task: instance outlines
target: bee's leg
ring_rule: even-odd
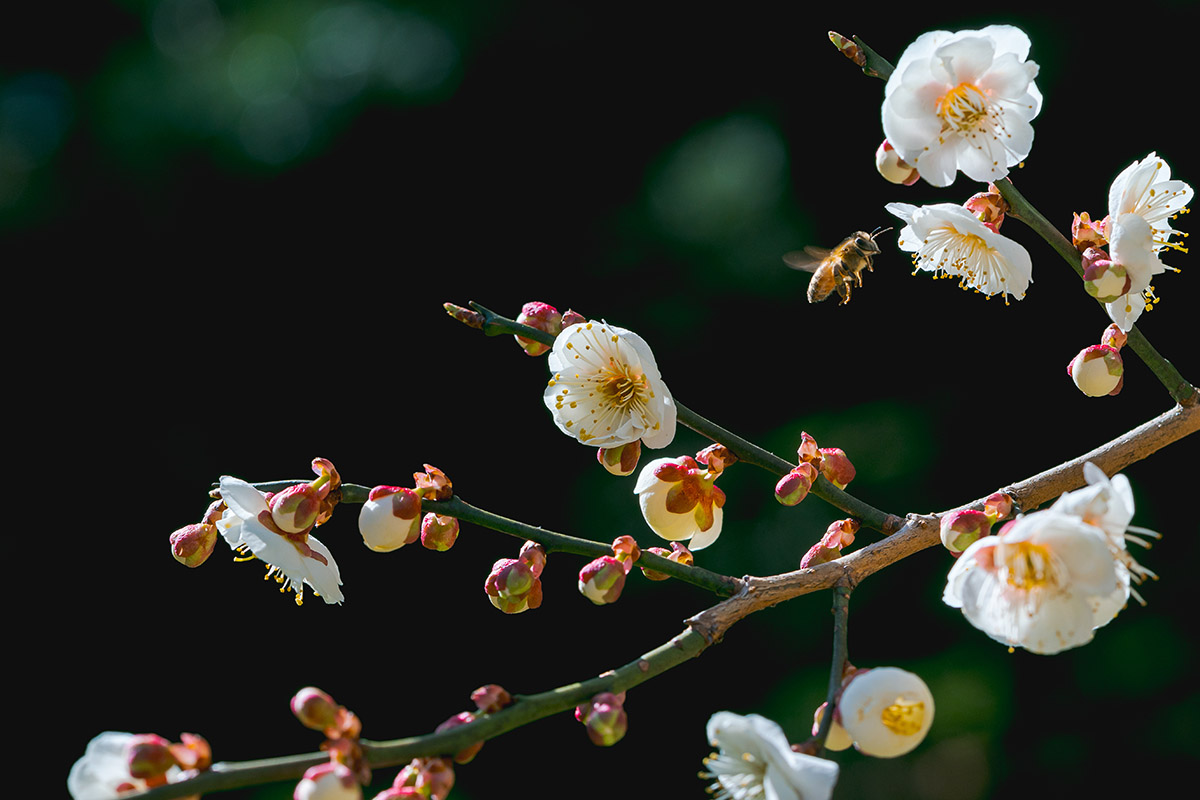
[[[849,302],[851,294],[851,287],[852,285],[850,281],[842,281],[837,284],[837,289],[838,293],[841,298],[839,305],[844,305]]]

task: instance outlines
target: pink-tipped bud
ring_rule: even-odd
[[[393,783],[393,789],[400,792],[396,797],[418,796],[424,800],[445,800],[456,781],[451,763],[448,759],[435,757],[415,758],[399,772]],[[407,788],[415,791],[416,795],[409,795],[402,792]]]
[[[330,695],[315,687],[305,687],[298,691],[289,702],[293,715],[306,727],[314,730],[323,731],[337,727],[340,708]]]
[[[359,517],[359,530],[367,547],[377,552],[389,552],[416,541],[420,536],[421,498],[414,490],[392,486],[376,486],[370,490],[367,501],[363,504]]]
[[[866,58],[860,47],[853,40],[833,31],[829,31],[828,34],[830,40],[840,52],[860,67],[866,66]]]
[[[803,462],[778,481],[775,487],[775,496],[778,502],[786,506],[793,506],[798,504],[806,497],[817,477],[817,470],[810,462]]]
[[[518,555],[518,559],[527,565],[535,578],[539,578],[545,567],[547,560],[547,555],[545,549],[541,544],[531,541],[526,541],[522,546]]]
[[[213,552],[218,535],[218,531],[215,525],[208,523],[197,523],[182,528],[171,534],[170,540],[173,557],[180,563],[192,568],[200,566]]]
[[[851,545],[854,541],[855,535],[860,528],[860,523],[854,519],[848,518],[831,523],[820,541],[811,548],[802,559],[800,567],[804,569],[834,560],[840,557],[842,553],[842,548]]]
[[[153,734],[141,734],[135,736],[129,743],[126,753],[128,773],[134,778],[153,782],[162,778],[170,768],[178,765],[170,750],[170,742],[160,736]]]
[[[964,207],[982,223],[994,232],[998,232],[1009,206],[993,184],[989,184],[988,191],[975,194],[964,203]]]
[[[472,692],[471,699],[476,705],[480,713],[488,714],[496,712],[512,704],[513,700],[510,694],[502,687],[496,684],[489,684],[478,688]]]
[[[436,727],[435,732],[442,732],[475,721],[475,714],[471,712],[460,712]],[[484,742],[480,741],[470,745],[454,754],[453,759],[457,764],[467,764],[476,756],[483,746]]]
[[[447,302],[442,305],[446,312],[455,319],[473,328],[482,329],[485,321],[483,315],[474,311],[452,303]]]
[[[903,160],[889,142],[885,139],[877,149],[875,156],[876,168],[880,175],[893,184],[906,185],[913,185],[920,177],[918,170]]]
[[[994,492],[985,499],[983,513],[987,516],[990,523],[994,524],[999,520],[1006,518],[1012,511],[1014,503],[1012,497],[1006,493],[1002,492]]]
[[[612,556],[602,556],[585,565],[580,571],[578,581],[579,591],[595,604],[600,605],[615,602],[619,597],[625,584],[626,576],[626,567]]]
[[[628,476],[635,471],[640,457],[641,449],[641,439],[613,448],[599,448],[597,452],[597,459],[607,472],[617,476]]]
[[[505,614],[516,614],[540,606],[542,599],[541,581],[536,577],[528,564],[518,559],[501,559],[496,561],[485,582],[485,591],[493,605]]]
[[[1118,350],[1106,345],[1093,345],[1081,351],[1067,366],[1067,371],[1078,388],[1087,396],[1094,397],[1118,394],[1123,386],[1123,362]]]
[[[628,722],[626,713],[623,708],[623,696],[607,692],[596,694],[590,701],[577,707],[576,718],[583,723],[592,742],[599,746],[610,746],[621,740],[627,731]]]
[[[414,472],[414,484],[416,493],[423,499],[442,500],[450,499],[453,495],[452,483],[442,470],[428,464],[424,464],[425,472]]]
[[[308,768],[296,786],[293,795],[293,800],[362,800],[362,790],[352,771],[345,765],[333,761]]]
[[[798,463],[813,463],[819,466],[820,457],[820,450],[816,441],[809,433],[801,431],[801,443],[797,450]]]
[[[821,448],[821,473],[828,480],[840,489],[844,489],[855,477],[856,471],[844,451],[839,448]]]
[[[1118,351],[1127,343],[1127,335],[1117,324],[1113,323],[1106,328],[1101,337],[1100,344],[1109,346]]]
[[[726,468],[739,460],[737,456],[725,446],[720,444],[713,444],[696,453],[696,461],[707,467],[709,472],[715,475],[723,472]]]
[[[282,532],[289,533],[302,533],[313,527],[317,520],[324,494],[309,484],[298,484],[289,487],[273,495],[269,502],[272,519]]]
[[[1102,303],[1111,303],[1129,291],[1132,281],[1124,265],[1109,260],[1106,254],[1094,248],[1089,248],[1084,252],[1082,261],[1084,268],[1083,280],[1086,292]]]
[[[460,531],[459,519],[430,512],[425,514],[422,520],[420,537],[423,546],[428,549],[443,552],[451,548],[454,544]]]
[[[641,557],[641,550],[632,536],[626,535],[622,535],[613,541],[612,545],[613,555],[624,567],[627,574],[631,570],[633,565]]]
[[[670,551],[660,547],[650,547],[647,551],[683,565],[690,566],[694,564],[694,557],[687,547],[679,542],[672,542]],[[654,581],[660,581],[668,579],[670,575],[641,566],[642,573],[648,579]]]
[[[169,744],[169,749],[179,767],[184,770],[206,770],[212,765],[212,755],[210,746],[204,737],[196,734],[183,732],[181,736],[181,742]]]
[[[944,514],[941,518],[941,541],[948,551],[957,558],[964,551],[978,539],[990,535],[992,522],[985,512],[970,510],[957,510]]]
[[[1092,221],[1087,211],[1073,214],[1073,222],[1071,228],[1072,242],[1078,251],[1083,252],[1090,248],[1101,248],[1108,244],[1105,232],[1107,217],[1103,220]]]
[[[574,310],[569,309],[563,313],[562,322],[562,326],[564,329],[573,325],[588,321],[588,317],[582,315]]]
[[[540,330],[556,337],[563,329],[563,317],[554,307],[543,302],[526,302],[517,318],[517,322]],[[551,346],[517,335],[515,340],[529,356],[541,356],[549,350]]]

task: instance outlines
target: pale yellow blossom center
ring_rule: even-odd
[[[943,131],[952,131],[956,132],[976,128],[989,113],[989,104],[987,96],[973,84],[963,82],[938,99],[937,114],[943,124]]]
[[[896,734],[904,736],[909,736],[917,734],[921,731],[924,721],[925,711],[925,704],[920,701],[912,702],[906,700],[902,697],[898,697],[892,704],[884,708],[881,712],[881,721],[883,725]]]
[[[1060,584],[1060,567],[1046,547],[1025,540],[1010,544],[1001,544],[996,547],[996,561],[1005,571],[1005,578],[1008,584],[1014,587],[1027,590]]]

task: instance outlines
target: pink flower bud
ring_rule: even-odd
[[[1093,345],[1081,351],[1067,366],[1067,370],[1078,388],[1087,396],[1096,397],[1118,394],[1123,386],[1123,362],[1117,350],[1107,345]]]
[[[521,613],[529,609],[539,607],[542,599],[541,583],[527,563],[518,559],[501,559],[496,561],[485,583],[485,591],[493,605],[504,613],[509,614]]]
[[[376,486],[370,490],[367,501],[363,504],[359,517],[359,530],[367,547],[377,552],[389,552],[416,541],[420,537],[421,498],[414,490],[393,486]]]
[[[991,524],[995,524],[998,520],[1003,519],[1011,513],[1013,506],[1013,500],[1011,496],[1003,492],[994,492],[985,499],[984,504],[984,512]]]
[[[442,732],[475,721],[475,715],[471,712],[460,712],[436,727],[435,732]],[[480,741],[470,745],[454,754],[453,759],[457,764],[467,764],[476,756],[483,746],[484,742]]]
[[[576,718],[585,725],[589,737],[593,743],[599,746],[610,746],[621,740],[627,731],[628,723],[627,716],[623,708],[623,696],[606,691],[595,696],[589,701],[577,707]]]
[[[940,520],[941,530],[941,541],[948,551],[957,558],[964,551],[973,543],[982,537],[990,535],[991,521],[985,512],[970,510],[956,510],[943,515]]]
[[[680,564],[691,566],[694,562],[694,558],[691,552],[681,542],[671,542],[672,551],[661,547],[650,547],[648,551]],[[664,573],[652,570],[642,566],[642,573],[648,580],[659,581],[668,579],[670,576]]]
[[[989,184],[989,191],[974,194],[963,206],[982,223],[994,232],[998,232],[1009,206],[993,185]]]
[[[852,481],[856,474],[855,469],[843,450],[839,448],[821,448],[821,473],[832,483],[840,489],[844,489],[846,485]]]
[[[597,457],[600,464],[610,473],[617,476],[627,476],[633,473],[637,466],[641,450],[641,439],[612,448],[598,448]]]
[[[840,557],[842,553],[842,548],[852,544],[861,525],[856,520],[848,518],[831,523],[820,541],[811,548],[802,559],[800,567],[804,569],[834,560]]]
[[[309,484],[297,484],[272,495],[269,504],[273,521],[284,533],[303,533],[315,525],[321,506],[323,495],[320,491]]]
[[[337,725],[339,707],[330,695],[315,687],[305,687],[298,691],[293,697],[290,702],[291,711],[304,726],[313,730],[324,731]]]
[[[720,473],[729,466],[738,462],[738,457],[724,445],[718,444],[713,444],[698,452],[695,460],[708,468],[709,472],[715,475]]]
[[[828,34],[829,39],[840,52],[860,67],[866,66],[866,57],[862,50],[853,40],[833,31],[829,31]]]
[[[547,555],[544,548],[541,544],[531,541],[526,541],[519,552],[518,559],[527,565],[535,578],[539,578],[543,571],[547,561]]]
[[[414,789],[418,796],[429,800],[445,800],[456,780],[450,761],[444,758],[427,757],[414,759],[399,772],[393,783],[393,789],[400,790],[407,788]],[[395,797],[411,796],[401,793]]]
[[[778,481],[775,488],[775,496],[778,502],[786,506],[794,506],[801,502],[808,494],[817,476],[817,469],[810,462],[803,462]]]
[[[293,800],[362,800],[362,790],[352,771],[342,763],[328,762],[308,769],[296,786],[293,795]]]
[[[421,525],[421,541],[423,546],[436,551],[443,552],[451,548],[454,544],[460,531],[459,520],[453,517],[444,516],[429,512],[424,515]]]
[[[1090,247],[1083,255],[1084,272],[1083,277],[1085,291],[1099,301],[1110,304],[1129,291],[1132,281],[1125,267],[1108,259],[1103,252]]]
[[[452,303],[447,302],[442,305],[446,312],[455,319],[473,328],[482,329],[484,322],[484,318],[482,314]]]
[[[1108,244],[1105,232],[1107,217],[1103,220],[1092,221],[1087,212],[1074,213],[1071,229],[1073,245],[1082,253],[1090,248],[1100,248]]]
[[[576,324],[588,321],[588,318],[575,311],[569,309],[563,313],[562,322],[562,328],[564,329]]]
[[[453,495],[452,483],[442,470],[428,464],[424,464],[425,472],[414,472],[414,484],[416,493],[423,499],[442,500],[450,499]]]
[[[902,159],[889,142],[885,139],[877,149],[875,156],[876,167],[880,175],[893,184],[912,185],[920,178],[918,171]]]
[[[640,557],[641,551],[633,537],[628,535],[622,535],[613,541],[612,545],[613,555],[623,566],[627,574],[631,570],[633,565]]]
[[[626,567],[612,556],[602,556],[585,565],[579,573],[578,586],[580,592],[595,604],[600,605],[611,603],[618,599],[625,584],[626,576]]]
[[[563,327],[562,316],[554,307],[537,301],[526,303],[517,318],[517,322],[537,329],[556,336],[560,333]],[[529,356],[540,356],[550,350],[550,346],[518,335],[515,337],[518,343]]]
[[[488,684],[473,691],[470,698],[476,705],[480,712],[487,714],[494,713],[512,704],[512,697],[504,688],[496,684]]]
[[[1105,330],[1102,335],[1100,343],[1111,347],[1118,351],[1127,343],[1127,334],[1116,324],[1112,322]]]
[[[169,744],[169,748],[179,767],[184,770],[204,770],[209,768],[212,763],[211,747],[201,735],[183,732],[181,736],[181,742]]]
[[[192,568],[200,566],[213,552],[218,535],[218,531],[215,525],[207,523],[197,523],[182,528],[171,534],[170,540],[173,557],[180,563]]]
[[[128,772],[131,777],[142,780],[153,781],[164,776],[169,769],[177,765],[169,747],[170,743],[162,737],[154,734],[139,734],[132,739],[127,748],[127,762]]]
[[[798,459],[797,463],[816,462],[820,462],[820,452],[818,444],[813,437],[806,432],[801,432],[801,443],[797,451]]]

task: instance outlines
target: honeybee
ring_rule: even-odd
[[[856,231],[831,250],[810,246],[801,251],[792,251],[783,255],[783,260],[789,267],[814,273],[806,290],[809,303],[816,303],[825,299],[836,289],[841,299],[840,305],[849,303],[852,286],[862,287],[862,273],[864,269],[873,271],[872,262],[873,256],[881,252],[875,241],[877,236],[893,229],[889,227],[882,230],[878,228],[872,233]]]

